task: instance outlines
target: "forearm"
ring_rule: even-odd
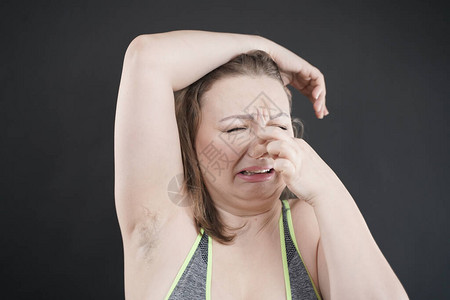
[[[160,74],[165,76],[171,83],[173,90],[179,90],[191,84],[212,70],[227,62],[239,54],[255,49],[266,49],[269,43],[264,38],[254,35],[188,30],[179,30],[164,33],[148,34],[137,37],[130,45],[127,51],[127,56],[131,59],[138,57],[140,65],[146,65]]]
[[[331,196],[323,196],[323,201],[316,201],[314,208],[320,229],[321,241],[329,272],[330,291],[332,299],[408,299],[407,294],[374,240],[356,204],[348,191],[344,188]]]

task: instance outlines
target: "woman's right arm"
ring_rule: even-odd
[[[209,72],[240,54],[255,49],[267,51],[285,72],[285,76],[291,84],[309,82],[309,88],[301,86],[311,101],[324,102],[324,93],[316,101],[312,95],[325,88],[316,72],[321,75],[319,71],[288,50],[264,38],[253,35],[186,30],[137,36],[130,44],[125,55],[117,102],[114,134],[115,170],[115,195],[116,207],[122,233],[131,233],[137,224],[150,217],[161,220],[177,210],[177,206],[168,201],[167,188],[169,181],[177,175],[183,173],[180,145],[175,113],[173,92],[188,86]]]
[[[240,53],[248,51],[255,47],[259,38],[254,36],[226,33],[218,33],[188,30],[137,36],[130,44],[125,54],[117,102],[114,135],[115,175],[115,198],[117,214],[123,235],[131,233],[137,224],[146,221],[150,217],[161,221],[178,208],[168,200],[167,189],[169,181],[177,175],[183,173],[180,145],[175,113],[173,92],[187,86]]]

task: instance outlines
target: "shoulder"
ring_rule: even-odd
[[[318,225],[317,219],[314,210],[314,208],[305,201],[297,198],[288,200],[293,221],[295,230],[299,229],[300,230],[304,230],[300,226],[305,226],[308,230],[319,230]],[[315,233],[319,234],[318,231]],[[316,237],[319,238],[319,236]]]

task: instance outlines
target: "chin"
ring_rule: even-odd
[[[261,183],[257,183],[259,184],[254,184],[250,186],[246,187],[242,189],[246,196],[245,198],[255,198],[262,199],[274,197],[279,198],[279,197],[284,189],[284,186],[278,185],[280,186],[274,186],[273,184]]]

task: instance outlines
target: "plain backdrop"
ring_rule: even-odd
[[[122,242],[114,206],[114,167],[113,136],[116,101],[125,50],[132,39],[141,34],[186,29],[255,34],[271,39],[298,54],[319,68],[326,77],[329,116],[322,120],[316,120],[310,102],[298,92],[294,92],[294,115],[302,119],[306,127],[305,139],[337,174],[355,199],[378,245],[412,299],[450,299],[448,280],[450,275],[449,214],[449,54],[450,38],[448,6],[444,2],[420,1],[175,1],[4,1],[0,3],[1,59],[1,172],[0,207],[2,299],[124,299]]]

